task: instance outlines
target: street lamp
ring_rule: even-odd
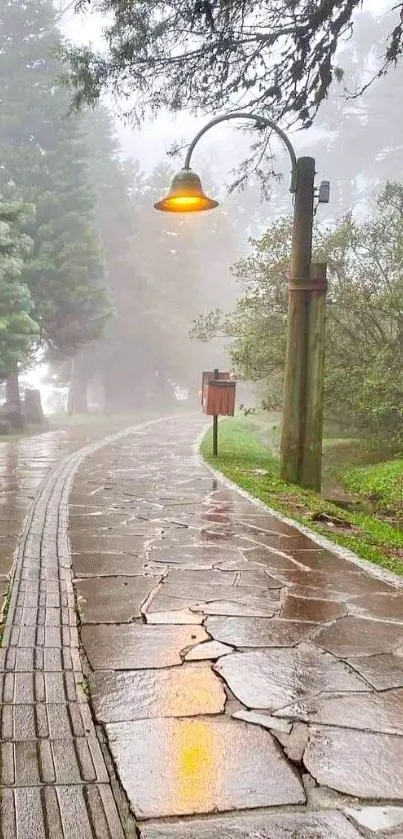
[[[245,119],[255,122],[258,127],[268,128],[277,134],[288,151],[291,164],[291,178],[290,191],[294,196],[294,219],[290,270],[287,349],[286,355],[281,455],[281,475],[284,480],[319,491],[321,483],[321,466],[323,419],[323,394],[325,303],[327,285],[325,264],[311,265],[315,188],[315,160],[310,157],[297,158],[293,146],[285,133],[271,119],[248,112],[234,112],[215,117],[199,131],[188,148],[183,169],[174,176],[169,194],[153,206],[160,211],[177,212],[198,212],[218,207],[218,202],[205,195],[199,176],[190,169],[191,158],[196,145],[206,132],[221,122],[237,119]],[[323,182],[318,193],[318,203],[327,203],[329,199],[328,182]]]

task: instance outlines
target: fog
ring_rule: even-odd
[[[73,207],[70,186],[57,195],[61,172],[47,168],[48,190],[60,204],[60,220],[67,211],[68,240],[75,255],[71,266],[59,272],[60,288],[56,294],[54,277],[40,297],[38,290],[49,267],[44,262],[43,230],[53,224],[48,202],[31,176],[31,139],[27,140],[24,165],[6,151],[0,190],[7,202],[17,197],[36,205],[36,221],[23,222],[23,234],[30,238],[34,256],[27,258],[21,276],[33,299],[32,317],[39,330],[14,366],[22,388],[40,384],[47,409],[81,412],[90,407],[111,412],[129,412],[145,404],[158,408],[179,400],[196,405],[202,369],[234,366],[234,355],[228,356],[229,330],[216,330],[212,341],[201,342],[190,335],[194,322],[216,310],[231,313],[241,293],[234,276],[234,267],[251,252],[250,238],[259,238],[275,219],[292,215],[292,199],[289,192],[289,162],[279,142],[273,141],[274,169],[282,178],[273,180],[267,197],[262,198],[261,184],[252,177],[241,192],[229,192],[238,167],[248,155],[253,136],[230,125],[219,126],[200,142],[192,163],[202,177],[207,192],[220,200],[219,210],[199,217],[171,216],[156,213],[152,204],[167,191],[173,172],[181,166],[181,154],[173,160],[167,153],[174,142],[184,147],[211,115],[179,113],[175,118],[162,111],[155,120],[145,121],[140,128],[119,119],[120,104],[105,97],[99,110],[72,119],[73,129],[66,128],[66,91],[41,124],[36,109],[33,127],[24,100],[24,86],[31,83],[22,66],[18,101],[9,104],[22,135],[40,137],[42,159],[52,161],[60,154],[66,154],[66,171],[78,162],[73,148],[79,149],[83,195]],[[317,208],[317,223],[331,225],[347,210],[364,219],[374,194],[388,181],[401,179],[403,152],[400,121],[403,72],[401,63],[357,100],[346,95],[345,88],[354,91],[377,68],[376,32],[388,31],[384,13],[389,5],[375,0],[357,15],[354,37],[340,46],[340,64],[347,69],[342,85],[334,85],[311,130],[291,132],[291,138],[298,155],[308,154],[316,158],[318,180],[331,180],[330,205]],[[102,49],[102,20],[95,15],[77,15],[67,0],[56,3],[62,37],[73,43],[90,43]],[[60,267],[61,254],[56,254],[54,240],[62,234],[58,227],[49,238],[52,257]],[[244,398],[253,402],[257,392],[253,384]],[[3,142],[10,145],[10,136],[3,127]],[[87,225],[85,241],[76,231]],[[16,173],[25,167],[20,186]],[[53,295],[50,314],[46,294]],[[87,290],[78,289],[78,275]],[[66,282],[71,288],[70,296],[65,294]],[[84,134],[85,152],[80,145]]]

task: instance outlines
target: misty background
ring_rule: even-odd
[[[234,276],[234,266],[251,253],[250,239],[259,239],[274,219],[292,214],[292,201],[289,191],[289,162],[279,143],[274,140],[267,170],[274,169],[268,197],[262,198],[261,183],[252,175],[242,191],[229,191],[254,138],[251,132],[220,125],[200,142],[192,163],[201,176],[206,192],[220,200],[220,209],[202,216],[169,216],[155,212],[152,204],[168,190],[172,173],[182,165],[183,152],[173,158],[167,154],[173,143],[184,147],[211,115],[163,114],[141,126],[127,124],[121,117],[122,103],[104,99],[99,109],[84,114],[76,131],[85,135],[86,159],[82,164],[89,174],[89,188],[94,198],[93,233],[102,252],[95,258],[103,260],[103,278],[99,280],[98,302],[106,289],[110,299],[97,314],[88,307],[88,337],[85,324],[65,324],[69,339],[61,344],[42,300],[35,300],[35,286],[31,287],[41,333],[7,380],[5,399],[14,403],[19,399],[18,388],[40,386],[45,408],[55,410],[68,407],[71,412],[86,412],[88,405],[109,411],[131,411],[144,403],[161,406],[175,400],[179,390],[196,400],[202,370],[233,365],[227,351],[229,335],[219,335],[204,343],[190,338],[193,323],[213,310],[232,311],[241,292]],[[354,36],[340,47],[339,65],[346,71],[342,83],[333,85],[312,129],[292,133],[290,137],[298,155],[309,154],[317,159],[318,180],[331,180],[331,204],[318,208],[317,222],[331,225],[348,210],[358,218],[365,218],[371,201],[384,183],[402,176],[403,142],[400,125],[402,64],[378,81],[358,100],[351,96],[379,66],[382,44],[391,27],[385,4],[375,0],[356,16]],[[55,0],[53,25],[67,41],[102,46],[102,22],[95,14],[77,15],[68,0]],[[242,402],[259,400],[259,384],[240,391]],[[21,200],[29,200],[33,187],[21,192]],[[96,268],[88,266],[88,278]],[[27,225],[27,235],[34,235]]]

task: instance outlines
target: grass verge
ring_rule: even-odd
[[[360,556],[403,576],[403,533],[387,523],[367,514],[342,510],[334,504],[325,500],[318,494],[285,482],[280,478],[278,459],[245,424],[242,417],[219,422],[219,455],[215,459],[212,454],[212,436],[210,430],[201,443],[201,453],[205,460],[235,483],[272,508],[312,529],[336,543],[352,550]]]
[[[364,502],[368,502],[376,512],[394,515],[401,522],[403,518],[403,459],[400,457],[370,466],[349,469],[342,474],[343,483],[347,490],[353,493]]]

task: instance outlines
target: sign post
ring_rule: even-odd
[[[203,372],[202,385],[202,407],[204,413],[213,417],[213,456],[217,458],[218,452],[218,419],[219,415],[234,416],[235,404],[236,386],[235,381],[231,380],[229,373],[220,371],[216,369],[212,372]]]
[[[213,456],[218,457],[218,415],[214,413],[213,420]],[[217,381],[218,379],[219,373],[218,369],[214,369],[214,380]]]

